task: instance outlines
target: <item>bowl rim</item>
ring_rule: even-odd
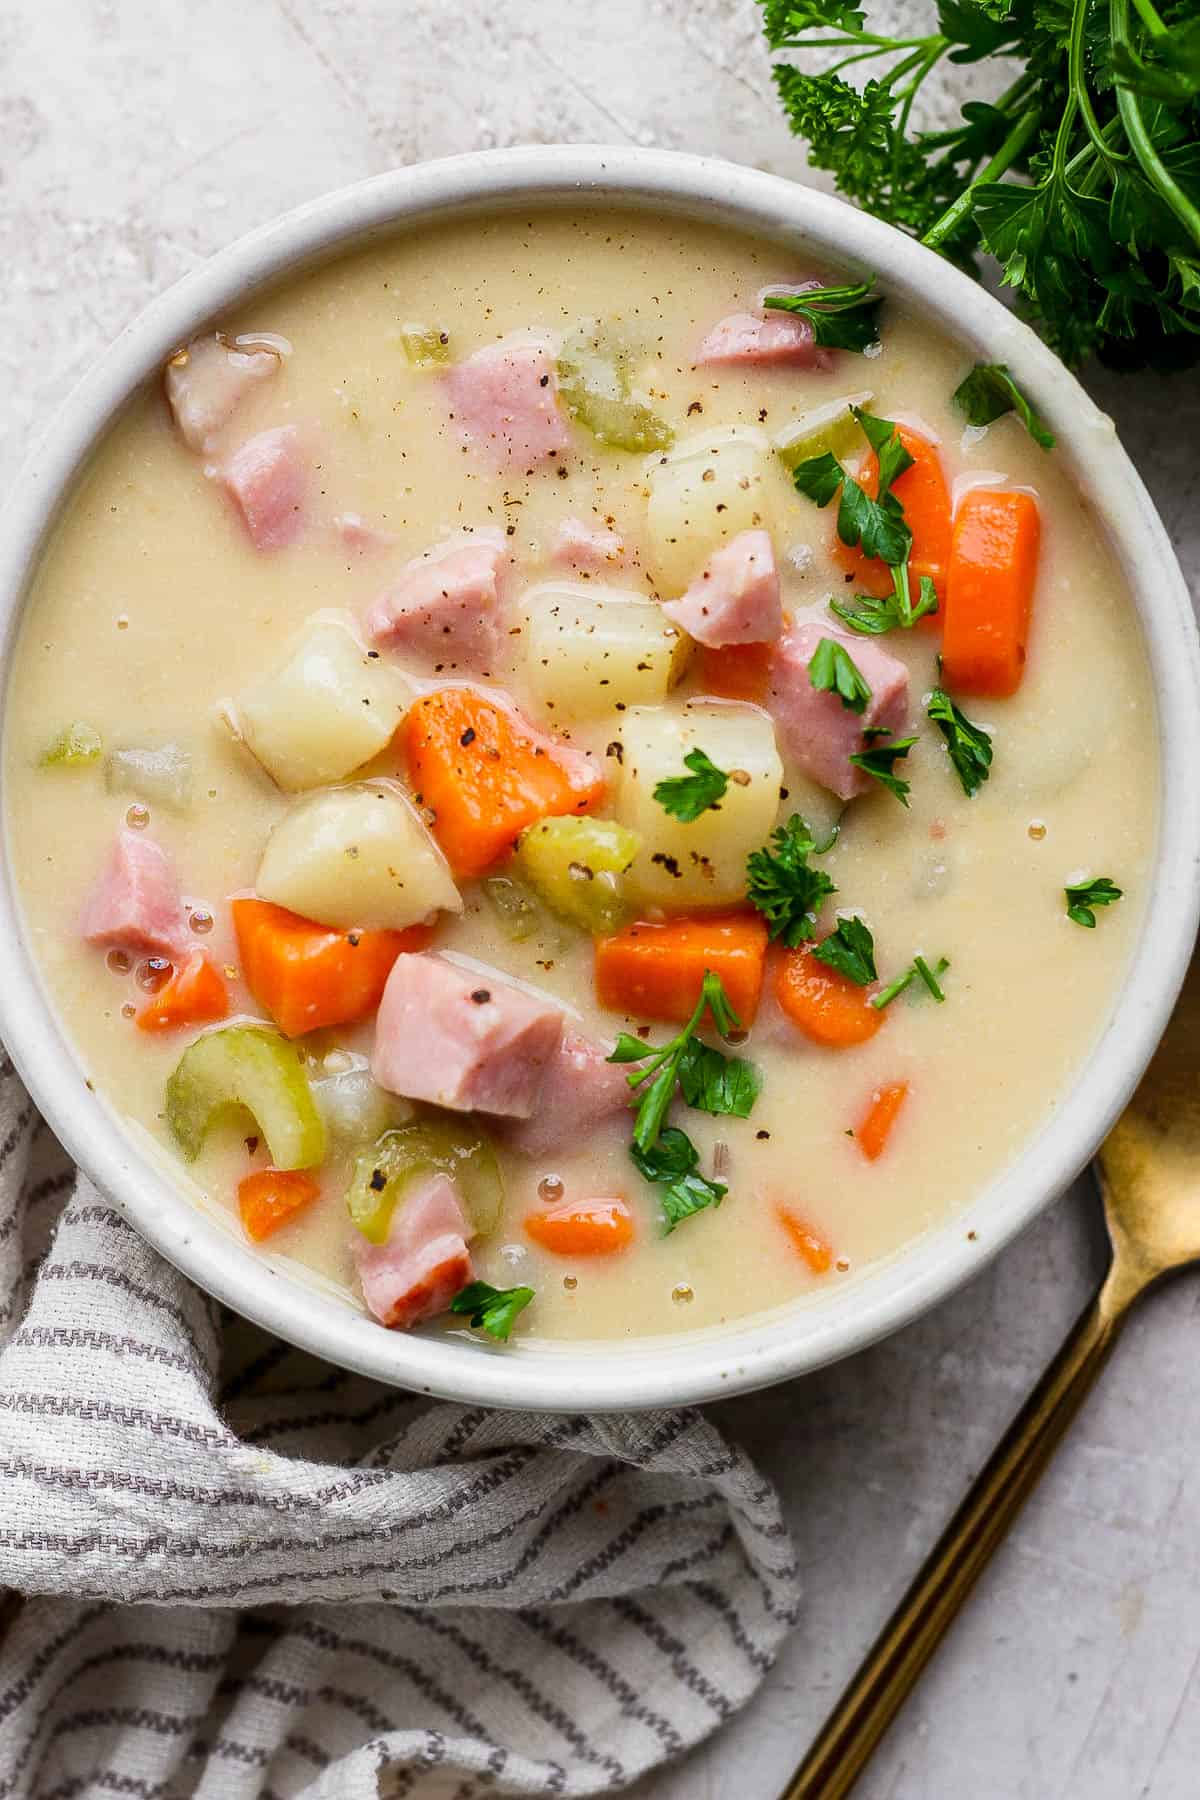
[[[1104,1031],[1050,1119],[1014,1161],[965,1207],[832,1295],[818,1296],[708,1331],[608,1343],[519,1342],[502,1349],[459,1337],[393,1333],[285,1271],[197,1208],[89,1085],[34,964],[13,882],[5,823],[0,888],[0,1034],[28,1090],[66,1149],[137,1230],[188,1277],[238,1312],[323,1359],[389,1383],[472,1403],[553,1411],[611,1411],[706,1401],[793,1377],[856,1351],[911,1320],[973,1276],[1062,1190],[1088,1160],[1126,1102],[1162,1033],[1189,961],[1200,908],[1200,812],[1189,785],[1200,755],[1200,652],[1188,590],[1162,522],[1109,421],[1039,338],[969,277],[898,231],[818,190],[741,165],[676,151],[573,145],[490,150],[401,168],[314,199],[234,242],[159,296],[121,333],[67,400],[13,485],[0,536],[0,707],[4,702],[26,589],[45,539],[93,446],[125,403],[178,345],[261,287],[374,240],[463,213],[573,204],[659,211],[723,225],[866,271],[980,360],[1006,362],[1058,436],[1058,454],[1108,530],[1139,615],[1155,691],[1162,755],[1159,843],[1138,945]]]

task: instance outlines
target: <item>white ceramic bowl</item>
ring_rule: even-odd
[[[881,286],[981,360],[1006,362],[1058,437],[1058,450],[1109,532],[1138,611],[1152,666],[1162,747],[1161,831],[1141,940],[1104,1034],[1045,1127],[1012,1166],[961,1211],[881,1265],[828,1293],[718,1331],[603,1346],[525,1343],[501,1349],[462,1339],[389,1333],[328,1292],[279,1267],[188,1201],[134,1143],[102,1098],[86,1089],[80,1065],[55,1016],[25,940],[8,865],[0,886],[0,1032],[35,1100],[66,1147],[133,1224],[181,1270],[233,1308],[320,1356],[389,1382],[477,1403],[547,1409],[600,1410],[699,1401],[780,1380],[845,1355],[903,1324],[975,1273],[1084,1166],[1125,1102],[1158,1040],[1182,978],[1196,932],[1200,836],[1194,772],[1200,764],[1200,660],[1189,596],[1162,524],[1108,421],[1038,338],[969,279],[891,228],[805,187],[727,163],[661,151],[569,146],[488,152],[402,169],[315,201],[231,246],[158,299],[123,333],[70,400],[16,485],[0,541],[0,681],[6,682],[30,569],[88,453],[133,390],[157,377],[169,352],[259,287],[370,239],[462,213],[613,203],[738,227],[829,265],[875,272]]]

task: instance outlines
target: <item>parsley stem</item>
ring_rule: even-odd
[[[1152,38],[1157,39],[1168,35],[1168,29],[1149,0],[1134,0],[1134,5],[1148,32]]]
[[[975,188],[1004,174],[1018,158],[1034,136],[1041,122],[1041,110],[1033,107],[1019,118],[995,154],[974,179],[920,239],[926,247],[937,249],[957,228],[972,210]]]
[[[1147,179],[1187,230],[1195,242],[1200,246],[1200,211],[1174,180],[1158,155],[1145,124],[1137,97],[1129,88],[1118,82],[1116,92],[1118,111],[1132,150]],[[1129,0],[1110,0],[1110,31],[1113,45],[1130,50],[1129,31]]]
[[[1089,137],[1104,160],[1129,160],[1124,152],[1119,155],[1111,151],[1105,140],[1088,90],[1084,65],[1085,33],[1088,7],[1085,0],[1076,0],[1071,25],[1068,48],[1068,80],[1075,96]]]

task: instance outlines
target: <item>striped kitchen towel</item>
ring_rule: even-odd
[[[754,1693],[797,1611],[796,1563],[775,1493],[696,1411],[597,1418],[500,1413],[429,1401],[326,1366],[227,1314],[159,1258],[65,1159],[0,1051],[0,1584],[25,1596],[0,1612],[0,1800],[83,1800],[117,1794],[141,1800],[353,1800],[381,1795],[592,1794],[615,1790],[705,1737]]]

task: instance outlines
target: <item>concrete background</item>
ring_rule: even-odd
[[[3,0],[0,4],[0,353],[6,408],[0,472],[11,476],[33,432],[109,339],[146,300],[227,240],[311,195],[407,161],[481,146],[532,141],[632,142],[710,151],[804,179],[803,155],[779,120],[751,0],[613,0],[601,7],[568,8],[554,0],[494,0],[486,8],[433,0]],[[1200,1793],[1200,1446],[1197,1442],[1197,1284],[1185,1278],[1144,1307],[1057,1463],[858,1789],[863,1800],[1192,1800]],[[784,1490],[807,1578],[808,1606],[801,1626],[757,1702],[701,1753],[638,1791],[654,1800],[771,1800],[969,1481],[1097,1281],[1103,1256],[1095,1198],[1084,1181],[968,1289],[918,1325],[827,1373],[724,1408],[722,1418]],[[1154,493],[1193,581],[1200,565],[1195,506],[1200,380],[1099,377],[1092,381]],[[910,24],[912,0],[892,1]]]

